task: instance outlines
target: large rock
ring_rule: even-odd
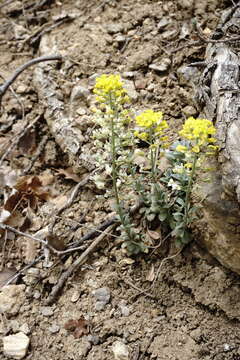
[[[199,232],[197,236],[211,254],[217,258],[221,264],[240,274],[240,158],[240,104],[239,80],[240,76],[239,65],[240,58],[235,48],[225,43],[213,43],[208,45],[206,52],[206,63],[211,63],[216,64],[214,68],[206,69],[204,76],[206,80],[202,79],[202,94],[204,97],[205,106],[201,117],[207,118],[215,123],[219,148],[219,152],[218,157],[212,165],[215,170],[210,174],[211,178],[209,182],[204,182],[198,181],[200,186],[197,190],[199,197],[198,201],[202,201],[203,207],[203,218],[198,227]],[[224,22],[224,32],[234,24],[240,28],[240,9],[238,8],[232,13],[232,17],[226,22]],[[211,81],[209,87],[209,76],[211,76]]]
[[[224,195],[224,190],[221,179],[219,172],[213,173],[209,182],[199,182],[198,185],[200,185],[195,193],[198,202],[204,199],[202,212],[204,217],[196,224],[195,237],[197,241],[204,245],[211,254],[218,259],[221,264],[235,272],[240,273],[240,232],[239,234],[240,216],[239,205],[237,201],[222,198]]]

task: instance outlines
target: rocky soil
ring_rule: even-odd
[[[91,143],[92,115],[90,109],[93,102],[92,89],[97,73],[119,73],[124,80],[135,109],[140,110],[147,108],[163,111],[171,127],[171,136],[175,139],[177,130],[188,115],[199,115],[193,97],[195,79],[200,75],[195,67],[191,74],[185,72],[185,66],[191,62],[204,60],[206,42],[200,40],[194,26],[193,18],[200,23],[206,39],[216,26],[222,10],[232,5],[232,1],[178,0],[173,1],[127,0],[107,0],[100,2],[90,0],[5,1],[0,4],[0,75],[4,81],[11,76],[17,67],[38,56],[62,54],[63,62],[52,61],[31,66],[22,73],[3,97],[0,121],[0,145],[1,221],[43,240],[52,226],[54,236],[48,238],[50,244],[60,252],[66,245],[77,241],[112,215],[111,201],[87,179],[92,170],[91,155]],[[87,240],[79,251],[62,256],[50,253],[33,239],[9,231],[4,233],[1,241],[0,302],[0,335],[2,342],[0,349],[0,358],[50,360],[100,359],[135,360],[151,359],[168,360],[240,360],[240,341],[239,332],[240,310],[239,300],[240,290],[239,276],[224,268],[194,241],[180,254],[172,244],[140,256],[130,258],[122,251],[120,241],[114,231],[108,234],[80,268],[67,281],[63,289],[50,305],[46,301],[63,272],[67,270],[93,240]],[[67,203],[76,184],[84,180],[85,182],[71,204]],[[10,285],[2,287],[20,269],[25,269]]]

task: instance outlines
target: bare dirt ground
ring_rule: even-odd
[[[198,0],[152,1],[148,0],[62,1],[49,0],[45,1],[13,1],[1,8],[0,61],[0,75],[5,80],[22,64],[37,56],[60,53],[64,57],[61,63],[54,62],[41,64],[47,80],[43,84],[36,73],[39,64],[26,69],[3,97],[0,122],[1,189],[1,206],[9,197],[15,181],[21,176],[28,176],[19,187],[22,197],[8,201],[8,210],[13,213],[8,225],[38,236],[55,220],[53,231],[58,240],[57,246],[61,250],[60,238],[65,244],[76,241],[111,215],[111,205],[89,180],[79,191],[72,205],[57,213],[65,204],[76,184],[88,175],[92,165],[86,164],[91,148],[90,128],[92,128],[90,107],[93,82],[96,74],[118,72],[128,83],[130,95],[136,109],[151,108],[162,111],[174,130],[173,137],[186,116],[198,114],[193,101],[192,78],[182,77],[181,66],[204,59],[205,43],[200,41],[193,26],[193,18],[200,22],[206,38],[215,29],[222,10],[232,5],[232,1]],[[174,255],[177,250],[170,245],[153,253],[130,258],[121,250],[120,242],[113,232],[105,238],[80,269],[67,282],[60,295],[49,306],[45,302],[60,276],[80,256],[81,251],[61,258],[45,252],[45,258],[40,260],[18,277],[17,284],[23,284],[19,295],[14,300],[14,309],[1,313],[0,338],[23,331],[31,340],[25,359],[48,360],[108,359],[211,360],[240,360],[240,339],[239,332],[240,310],[239,300],[240,290],[239,277],[221,266],[194,242],[187,246],[181,254],[165,261],[166,257]],[[34,241],[11,233],[1,242],[1,260],[3,269],[15,268],[19,270],[42,254],[43,250]],[[49,110],[51,95],[63,107],[58,116],[61,122],[64,114],[72,119],[71,126],[81,139],[81,148],[68,155],[66,149],[68,134],[57,130],[52,123],[55,115]],[[54,93],[44,98],[43,89],[54,85]],[[77,85],[84,88],[75,97],[72,89]],[[1,345],[0,350],[1,359],[7,358]],[[152,281],[162,263],[157,279]]]

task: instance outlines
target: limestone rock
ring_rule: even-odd
[[[209,91],[209,99],[205,100],[199,117],[208,119],[215,123],[218,152],[215,157],[207,166],[215,169],[207,176],[203,174],[199,185],[200,191],[196,189],[200,195],[198,201],[202,201],[203,209],[203,216],[197,236],[211,254],[219,260],[219,262],[228,268],[240,274],[240,153],[239,140],[240,136],[239,105],[240,98],[239,93],[239,80],[240,76],[239,67],[239,53],[234,46],[229,46],[224,43],[208,44],[206,50],[205,59],[206,63],[212,62],[217,65],[211,76],[211,80],[208,87],[201,86],[197,89],[196,99],[201,106],[202,97]],[[235,9],[225,25],[225,29],[232,28],[232,24],[235,23],[237,29],[240,25],[239,15],[238,10]],[[226,13],[223,13],[221,20],[225,19]],[[206,177],[210,178],[206,184]]]
[[[128,348],[125,344],[120,341],[117,341],[113,344],[112,349],[114,354],[114,358],[117,360],[128,360],[129,358],[129,353]]]
[[[27,351],[30,341],[28,337],[24,333],[20,332],[16,334],[3,337],[3,347],[4,353],[5,355],[13,358],[14,359],[23,359],[26,355]]]
[[[223,265],[235,272],[240,273],[240,238],[239,227],[240,211],[238,203],[232,199],[228,198],[224,198],[224,190],[222,182],[222,177],[219,172],[210,173],[211,179],[207,182],[198,182],[198,186],[194,193],[195,202],[198,202],[204,199],[203,204],[203,218],[197,223],[195,232],[196,232],[195,238],[204,245],[211,254]]]
[[[2,288],[1,287],[0,298],[0,313],[8,315],[16,315],[19,311],[20,308],[24,302],[25,298],[25,293],[24,293],[26,286],[24,285],[9,285]]]

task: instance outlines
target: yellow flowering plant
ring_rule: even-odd
[[[175,220],[177,221],[175,225],[173,234],[178,238],[179,242],[187,242],[189,238],[188,229],[195,217],[196,208],[191,206],[190,201],[190,197],[194,181],[195,181],[197,169],[202,167],[204,159],[208,156],[214,155],[219,147],[212,144],[215,144],[217,140],[214,136],[216,134],[216,130],[212,122],[206,119],[188,117],[179,133],[184,143],[178,144],[175,148],[175,150],[179,155],[181,159],[181,172],[177,176],[178,180],[182,183],[183,194],[184,198],[175,214]]]
[[[148,228],[160,221],[163,232],[168,237],[173,235],[180,246],[190,241],[190,226],[196,216],[196,208],[191,205],[190,198],[197,171],[202,165],[205,158],[210,155],[214,155],[217,149],[215,136],[216,130],[210,120],[191,117],[187,119],[179,133],[181,140],[177,144],[169,145],[166,133],[169,126],[161,111],[155,111],[148,109],[137,115],[134,120],[129,109],[130,100],[119,75],[108,75],[104,74],[96,79],[96,83],[93,91],[96,96],[97,105],[94,111],[94,116],[97,127],[93,130],[94,148],[94,157],[100,173],[94,174],[93,179],[98,187],[102,189],[106,188],[106,177],[111,179],[116,204],[115,209],[121,224],[120,228],[124,240],[123,247],[126,247],[130,254],[136,254],[140,252],[147,252],[146,242],[140,232],[135,230],[130,218],[124,207],[120,194],[124,186],[132,186],[133,190],[132,194],[137,193],[143,204],[139,212],[146,218]],[[164,153],[169,160],[171,165],[161,174],[158,168],[160,158]],[[147,163],[145,156],[147,152]]]
[[[107,174],[111,176],[113,187],[113,191],[116,203],[115,208],[121,224],[122,237],[124,241],[124,245],[131,254],[146,250],[144,243],[140,241],[142,237],[134,231],[134,226],[131,222],[129,215],[125,210],[119,194],[120,186],[125,182],[126,184],[128,177],[125,171],[128,169],[130,159],[128,147],[133,144],[133,136],[128,127],[130,120],[129,111],[123,107],[130,102],[129,98],[119,75],[108,75],[104,74],[96,79],[96,83],[93,91],[96,96],[96,100],[98,104],[98,111],[94,110],[96,123],[101,127],[93,132],[93,136],[95,140],[94,144],[98,150],[97,152],[96,159],[100,168],[104,167]],[[94,178],[102,187],[104,183],[98,173]]]
[[[150,109],[147,109],[135,118],[136,126],[137,124],[138,129],[134,131],[134,135],[138,138],[149,144],[150,150],[150,157],[152,178],[154,182],[156,175],[156,164],[159,154],[159,149],[163,149],[167,147],[167,142],[168,138],[165,134],[165,131],[168,127],[167,121],[163,119],[163,113],[159,111],[157,112]]]

